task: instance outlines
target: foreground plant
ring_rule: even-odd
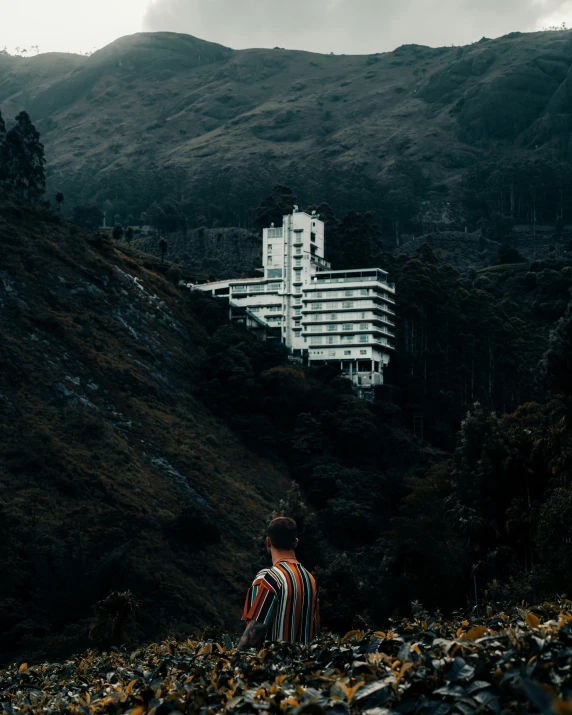
[[[406,713],[462,714],[539,712],[556,715],[572,714],[572,602],[562,599],[530,609],[518,608],[470,620],[460,617],[449,620],[438,617],[394,621],[388,631],[352,631],[343,637],[325,636],[306,647],[277,643],[257,653],[238,653],[227,636],[222,644],[189,639],[183,642],[170,640],[133,651],[117,649],[102,653],[91,651],[62,663],[16,664],[0,673],[0,713],[8,715],[23,713],[128,713],[132,715],[165,715],[169,713],[280,713],[389,715],[389,710]]]

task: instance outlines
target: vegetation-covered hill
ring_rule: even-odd
[[[161,274],[159,261],[65,222],[57,215],[22,202],[0,201],[0,490],[0,539],[3,545],[0,587],[0,662],[11,653],[56,653],[85,645],[94,604],[114,590],[131,589],[142,603],[139,635],[150,635],[176,629],[185,633],[210,623],[236,628],[247,582],[260,563],[253,542],[290,484],[286,468],[276,456],[268,459],[245,448],[237,436],[194,396],[201,378],[197,368],[214,320],[197,316],[178,290]]]
[[[505,612],[488,607],[486,615],[458,616],[451,620],[420,613],[410,619],[393,621],[382,631],[351,631],[342,638],[324,635],[307,648],[275,643],[258,653],[236,653],[228,634],[222,640],[171,639],[134,650],[123,648],[101,653],[93,650],[59,663],[17,663],[0,673],[0,712],[5,715],[21,712],[33,714],[120,713],[158,715],[170,713],[229,714],[267,712],[291,715],[405,714],[464,713],[529,713],[567,715],[571,708],[570,648],[572,616],[569,599],[532,608],[518,608]]]
[[[572,63],[572,43],[569,31],[527,34],[516,33],[464,47],[401,46],[394,51],[367,56],[321,55],[277,48],[238,51],[175,33],[145,33],[122,38],[89,57],[44,54],[34,58],[0,57],[0,101],[4,115],[10,118],[25,105],[43,136],[50,161],[50,186],[64,191],[69,203],[110,200],[123,219],[147,210],[152,203],[170,195],[182,203],[192,226],[211,225],[215,219],[227,226],[248,226],[251,209],[275,182],[290,184],[304,203],[328,201],[340,216],[350,209],[375,209],[397,233],[419,213],[427,219],[438,215],[462,229],[467,217],[454,190],[466,170],[491,172],[491,161],[520,165],[528,159],[556,162],[570,159],[569,69]],[[523,187],[515,207],[524,216],[533,200],[526,196],[528,171],[523,173]],[[551,221],[553,211],[536,197],[536,210]]]

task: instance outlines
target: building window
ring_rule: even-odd
[[[344,331],[351,331],[353,328],[353,324],[342,324],[344,325],[342,327]]]
[[[342,302],[342,308],[345,309],[349,309],[353,308],[353,301]]]
[[[273,260],[272,256],[269,255],[267,259],[267,265],[271,265],[273,264]]]
[[[250,288],[251,292],[263,292],[264,290],[264,286],[262,285],[251,285]]]
[[[351,355],[351,350],[345,350],[344,353],[344,355]]]
[[[337,326],[334,324],[329,324],[328,327],[328,331],[332,332],[335,331]]]
[[[346,290],[344,293],[345,296],[349,297],[354,295],[354,291],[352,290]]]
[[[359,336],[359,341],[363,343],[368,342],[368,337],[370,336],[366,335],[363,334]]]
[[[312,303],[311,308],[313,310],[320,310],[321,306],[321,304],[319,303]]]
[[[337,320],[337,315],[338,314],[332,313],[330,317],[331,320]]]
[[[267,277],[270,278],[281,278],[282,276],[282,269],[269,269],[267,272]],[[269,289],[273,289],[273,285],[269,285]],[[276,288],[278,288],[279,284],[276,284]]]
[[[369,290],[367,289],[361,289],[360,291],[360,295],[365,296],[367,296],[369,294]]]
[[[268,252],[271,253],[272,251],[272,246],[270,243],[268,246]]]
[[[317,314],[315,314],[312,316],[312,320],[315,322],[319,321],[321,318],[321,316]]]
[[[295,266],[302,266],[302,259],[300,258],[296,258],[295,261]]]
[[[313,345],[321,345],[322,343],[322,337],[320,336],[312,336],[310,339],[310,344]]]
[[[294,315],[296,316],[300,316],[301,314],[301,309],[299,308],[295,308],[294,311]]]
[[[367,355],[367,350],[360,350],[360,355]]]
[[[300,321],[294,321],[294,326],[296,327],[300,327]]]
[[[362,312],[361,314],[361,318],[364,319],[367,317],[367,313],[366,312]]]
[[[369,323],[364,323],[362,324],[361,325],[361,330],[369,330]]]
[[[334,344],[335,342],[335,336],[327,336],[327,340],[328,344]]]
[[[272,291],[279,290],[281,286],[281,284],[279,283],[271,283],[268,285],[268,289]],[[279,270],[281,275],[282,272],[280,268]],[[270,276],[268,277],[274,277],[272,276],[268,275]],[[269,273],[270,275],[270,270]]]
[[[282,228],[272,228],[268,229],[268,238],[278,238],[282,237]]]
[[[322,292],[317,292],[316,294],[316,298],[321,299],[323,296]]]

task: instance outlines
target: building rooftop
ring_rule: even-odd
[[[256,278],[243,278],[221,279],[216,281],[212,281],[201,283],[196,285],[206,286],[209,285],[222,284],[229,283],[227,284],[238,283],[255,283],[266,282],[269,280],[265,278],[254,277]]]
[[[331,276],[334,277],[341,277],[345,276],[350,277],[359,276],[357,277],[375,275],[380,273],[387,277],[388,272],[378,268],[372,268],[368,269],[355,269],[335,270],[331,270],[326,272],[322,272],[318,275],[320,279]]]

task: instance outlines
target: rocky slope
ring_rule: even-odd
[[[144,210],[163,193],[192,202],[191,215],[221,218],[223,225],[246,225],[255,202],[276,182],[291,183],[304,202],[330,201],[339,215],[349,209],[379,208],[382,182],[407,193],[416,179],[401,161],[412,161],[434,187],[437,197],[456,182],[462,172],[484,157],[532,155],[569,159],[571,36],[568,31],[525,34],[517,33],[463,47],[402,46],[394,51],[370,56],[327,56],[297,51],[258,49],[236,51],[189,36],[170,33],[145,33],[123,38],[87,58],[67,55],[42,55],[32,58],[0,57],[0,108],[10,118],[25,104],[41,131],[48,152],[52,188],[62,188],[70,201],[122,199],[128,212]]]
[[[154,269],[154,259],[73,226],[49,212],[36,211],[22,203],[0,202],[0,365],[0,538],[3,544],[3,575],[0,581],[0,654],[56,652],[85,643],[93,605],[113,590],[131,589],[142,602],[141,636],[172,630],[186,632],[208,624],[237,628],[244,588],[257,564],[251,549],[267,515],[288,488],[289,480],[278,459],[271,463],[245,449],[234,434],[193,397],[196,380],[195,361],[208,332],[180,292]]]
[[[202,272],[207,276],[213,275],[219,278],[229,278],[246,277],[258,274],[254,270],[262,265],[262,243],[261,236],[245,229],[233,228],[220,228],[216,229],[200,228],[186,233],[178,232],[169,235],[168,244],[168,258],[184,267],[190,267]],[[136,236],[132,244],[140,250],[155,255],[158,250],[158,239],[153,235],[140,237]]]

